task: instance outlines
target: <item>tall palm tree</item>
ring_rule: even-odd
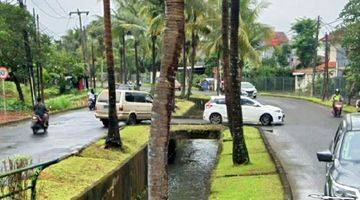
[[[112,34],[111,19],[110,4],[110,0],[103,0],[104,8],[104,32],[105,46],[107,65],[108,78],[109,106],[109,119],[108,134],[106,138],[106,143],[105,148],[119,147],[123,146],[120,138],[118,122],[116,107],[116,98],[115,81],[114,66],[114,62],[112,42]]]
[[[149,161],[148,174],[148,199],[168,199],[168,176],[167,172],[168,152],[168,147],[170,136],[170,124],[172,109],[172,104],[175,94],[174,85],[175,87],[175,73],[177,69],[180,54],[184,35],[184,0],[165,0],[166,13],[166,22],[163,43],[163,53],[159,83],[156,87],[152,113],[151,135],[149,145],[148,157]]]

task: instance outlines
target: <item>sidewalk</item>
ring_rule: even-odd
[[[5,124],[22,120],[27,119],[32,116],[30,114],[30,113],[23,111],[7,111],[5,115],[5,112],[2,110],[0,110],[0,125]]]

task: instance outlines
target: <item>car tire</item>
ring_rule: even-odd
[[[104,127],[107,128],[108,128],[109,124],[109,120],[107,119],[101,119],[101,123],[102,122]]]
[[[129,125],[136,125],[138,121],[136,115],[134,114],[130,114],[128,118],[127,123]]]
[[[271,115],[269,114],[265,114],[261,116],[260,119],[260,123],[264,126],[270,126],[273,120]]]
[[[210,123],[213,124],[221,124],[222,122],[222,117],[221,115],[217,113],[214,113],[210,115],[209,120],[210,118]]]

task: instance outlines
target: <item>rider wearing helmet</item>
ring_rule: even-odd
[[[333,104],[333,108],[336,108],[334,107],[336,102],[343,102],[343,98],[340,93],[340,91],[341,90],[337,89],[336,88],[335,93],[331,98]]]

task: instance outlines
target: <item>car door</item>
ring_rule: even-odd
[[[254,123],[258,122],[257,118],[255,121],[255,110],[256,112],[255,102],[252,101],[248,99],[244,98],[242,98],[241,101],[243,116],[243,121],[246,122]]]
[[[213,101],[215,102],[213,110],[218,113],[222,116],[224,122],[228,122],[228,118],[226,105],[225,98],[220,98]]]

